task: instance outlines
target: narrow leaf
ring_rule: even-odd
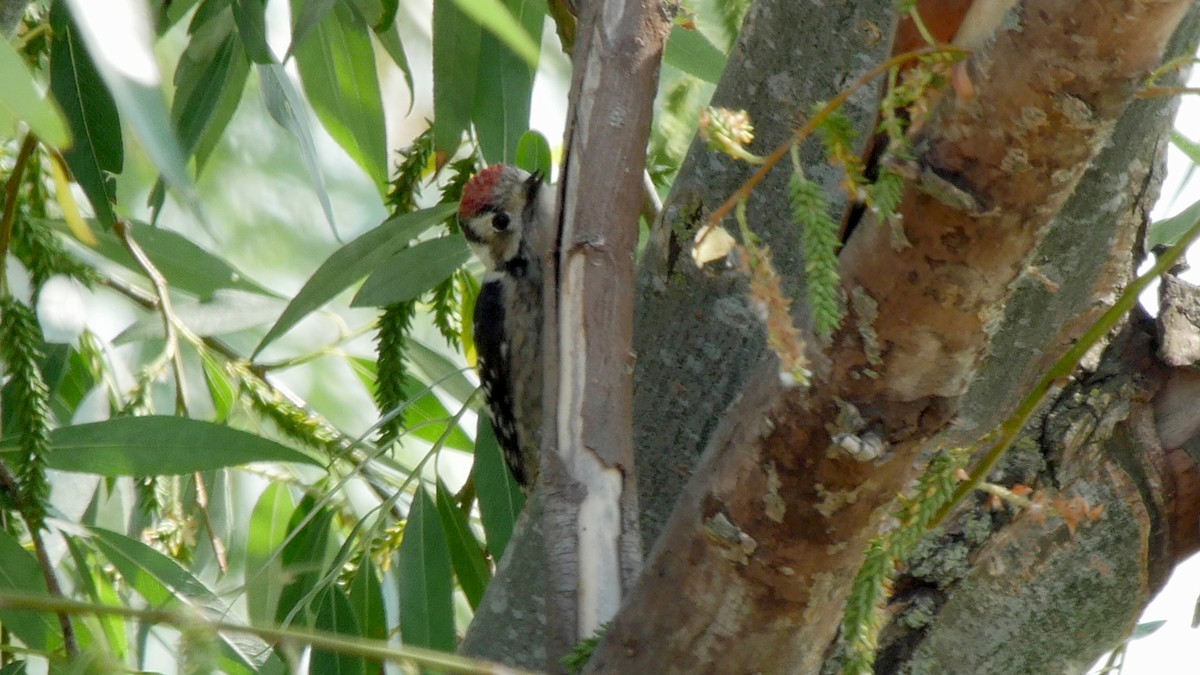
[[[282,586],[283,563],[279,551],[288,533],[288,524],[296,505],[286,484],[274,481],[265,489],[252,510],[246,534],[246,577],[247,610],[251,623],[258,625],[272,621],[275,616]]]
[[[479,419],[472,475],[478,494],[481,518],[489,551],[494,559],[498,560],[502,557],[510,539],[516,521],[524,505],[525,496],[513,478],[505,463],[490,421],[486,415],[480,414]]]
[[[50,440],[54,450],[46,456],[48,467],[58,470],[91,473],[108,476],[176,475],[259,462],[290,462],[320,465],[318,461],[272,440],[217,424],[187,418],[166,416],[117,417],[101,422],[62,427],[51,432]],[[16,451],[17,437],[10,436],[0,440],[0,453]]]
[[[288,305],[279,318],[255,349],[255,356],[268,344],[289,330],[303,318],[376,268],[395,253],[407,247],[414,237],[453,214],[456,205],[448,204],[392,218],[337,250],[318,268]]]
[[[213,298],[204,301],[180,303],[174,306],[175,315],[195,336],[206,337],[231,334],[270,322],[278,316],[283,307],[282,300],[239,291],[222,290],[216,292]],[[146,314],[112,340],[115,345],[164,337],[164,329],[161,315],[156,312]]]
[[[672,28],[665,48],[664,61],[670,65],[710,83],[717,84],[725,68],[726,56],[698,30],[690,30],[677,25]]]
[[[34,555],[4,530],[0,530],[0,593],[13,593],[46,595],[45,579]],[[61,649],[63,641],[58,623],[50,613],[0,609],[0,623],[29,648],[46,652],[52,652]]]
[[[397,253],[371,274],[351,302],[351,307],[382,306],[413,300],[448,278],[469,259],[470,253],[464,238],[452,235],[422,242]]]
[[[120,173],[123,167],[122,131],[116,105],[100,77],[65,10],[63,3],[53,3],[50,15],[52,30],[50,61],[50,90],[63,110],[74,140],[71,147],[62,153],[74,177],[90,201],[96,217],[107,230],[116,222],[112,207],[116,197],[113,176]]]
[[[397,572],[400,614],[401,638],[406,645],[425,647],[452,652],[455,648],[451,569],[448,548],[436,507],[423,488],[417,488],[398,554]]]
[[[529,67],[536,68],[538,57],[538,44],[501,0],[454,0],[462,12],[496,37],[505,45],[523,59]],[[539,10],[544,16],[544,10]]]
[[[490,163],[513,163],[516,159],[519,140],[529,127],[532,87],[537,64],[536,53],[533,63],[525,61],[491,33],[485,33],[481,40],[478,83],[473,119],[482,154]],[[521,0],[510,0],[507,7],[515,13],[523,31],[539,42],[545,15],[544,3]]]
[[[269,114],[276,123],[290,133],[297,141],[303,162],[312,182],[326,218],[336,238],[339,239],[331,203],[318,160],[316,148],[305,107],[291,80],[287,75],[283,66],[276,64],[267,64],[258,66],[259,78],[261,82],[264,101]]]
[[[52,145],[62,147],[70,142],[71,137],[60,113],[52,103],[40,95],[32,75],[19,54],[6,39],[0,39],[0,111],[11,123],[20,120],[26,122],[32,131]],[[10,123],[3,126],[6,130],[14,125]]]
[[[321,631],[353,637],[362,634],[354,610],[345,593],[337,586],[330,586],[321,590],[316,599],[316,612],[314,627]],[[365,675],[368,671],[366,660],[358,656],[321,649],[312,649],[309,673],[327,673],[333,675]],[[375,672],[382,672],[377,663]]]
[[[231,289],[277,297],[275,293],[255,282],[219,257],[195,244],[179,233],[136,222],[132,223],[137,241],[167,280],[172,288],[204,298],[212,298],[218,290]],[[99,244],[95,249],[96,253],[139,274],[144,273],[113,232],[103,231],[97,233]],[[68,226],[62,221],[36,221],[65,232]]]
[[[491,576],[482,547],[471,530],[464,514],[454,504],[446,487],[439,480],[436,495],[437,508],[448,544],[449,554],[457,578],[470,606],[474,609],[478,607]]]
[[[524,133],[518,142],[515,163],[519,167],[531,173],[538,173],[549,179],[552,169],[552,158],[550,146],[546,138],[538,131],[531,130]]]
[[[316,25],[312,38],[298,43],[294,52],[304,89],[318,118],[329,133],[367,174],[382,193],[387,183],[386,141],[382,101],[368,29],[349,5],[339,3]]]
[[[468,84],[477,82],[481,45],[481,31],[477,23],[468,17],[453,0],[434,0],[432,21],[434,114],[433,122],[435,149],[452,155],[459,146],[462,134],[468,127],[474,107],[475,87]]]
[[[103,3],[96,3],[89,0],[66,0],[84,43],[114,99],[123,119],[133,128],[147,154],[168,184],[179,190],[190,203],[198,204],[194,189],[188,174],[186,158],[173,131],[161,89],[161,77],[151,44],[153,33],[143,6],[135,0],[109,0]]]

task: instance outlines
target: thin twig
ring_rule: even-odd
[[[115,616],[151,624],[164,624],[176,627],[185,634],[194,634],[198,629],[254,636],[273,644],[310,646],[314,648],[372,660],[418,664],[434,670],[462,673],[477,673],[481,674],[506,673],[516,674],[529,672],[438,651],[412,646],[394,647],[385,642],[293,627],[286,628],[262,627],[205,618],[194,612],[183,609],[142,609],[86,603],[58,598],[20,594],[0,594],[0,608],[8,610],[21,610]]]
[[[133,237],[131,224],[124,220],[118,220],[113,230],[144,273],[152,282],[158,301],[158,308],[163,320],[166,344],[166,354],[171,361],[175,382],[175,400],[176,414],[187,417],[186,384],[182,355],[178,342],[178,324],[173,311],[167,281]]]
[[[200,510],[205,529],[208,531],[210,544],[212,547],[219,570],[223,574],[228,573],[228,562],[227,551],[223,541],[215,529],[209,508],[208,492],[202,472],[197,471],[193,475],[196,493],[196,503]]]
[[[17,155],[12,171],[5,185],[4,194],[4,206],[3,211],[0,215],[0,289],[5,286],[5,263],[10,244],[12,231],[14,226],[18,194],[25,167],[37,144],[36,136],[29,132],[25,137]]]
[[[900,54],[883,62],[862,75],[853,83],[828,102],[825,106],[763,160],[758,169],[718,208],[710,215],[710,224],[716,226],[736,207],[737,203],[749,197],[751,193],[766,176],[788,153],[790,147],[812,135],[826,118],[842,106],[851,95],[894,67],[928,55],[943,53],[954,54],[965,54],[966,50],[950,46],[928,47]]]
[[[28,514],[27,496],[23,493],[15,476],[4,461],[0,459],[0,484],[9,495],[26,526],[34,546],[35,554],[42,572],[49,593],[53,598],[64,599],[65,597],[59,584],[39,528]],[[79,655],[79,645],[69,611],[55,610],[62,631],[64,648],[67,656],[73,659]]]

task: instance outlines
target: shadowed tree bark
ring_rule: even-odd
[[[901,211],[910,248],[895,250],[887,226],[861,225],[841,256],[847,295],[862,298],[816,370],[813,390],[783,389],[737,272],[695,270],[685,250],[701,219],[749,175],[748,169],[693,145],[641,267],[638,284],[634,415],[643,534],[652,553],[642,579],[589,667],[598,672],[812,672],[837,665],[836,627],[862,553],[927,455],[939,445],[969,443],[1007,416],[1024,390],[1113,302],[1135,267],[1146,214],[1157,193],[1160,156],[1173,105],[1167,100],[1130,101],[1191,3],[1125,2],[1099,9],[1087,3],[1030,1],[1020,5],[968,67],[977,96],[961,101],[950,92],[923,128]],[[881,672],[1035,672],[1080,670],[1122,637],[1175,562],[1196,548],[1196,462],[1180,449],[1197,432],[1194,411],[1184,404],[1200,387],[1187,373],[1158,364],[1155,326],[1135,321],[1045,408],[993,481],[1032,486],[1048,499],[1080,499],[1105,509],[1097,522],[1070,523],[1050,514],[988,509],[981,499],[927,539],[898,581],[877,669]],[[752,8],[713,104],[749,109],[764,149],[787,137],[795,114],[826,98],[883,58],[887,44],[872,44],[873,26],[889,26],[889,2],[818,8],[805,3],[762,2]],[[519,536],[466,642],[472,652],[530,665],[517,634],[537,625],[536,537]],[[770,243],[789,295],[803,298],[803,255],[787,214],[783,171],[757,189],[748,206],[750,225]],[[862,463],[830,446],[836,432],[879,434],[888,444],[883,459]],[[863,130],[873,118],[874,95],[853,96],[847,110]],[[807,144],[806,172],[832,187],[838,177]],[[1194,51],[1197,29],[1194,10],[1175,39],[1174,54]],[[853,430],[832,428],[849,403],[865,421]],[[736,527],[737,545],[713,533],[719,519]],[[783,514],[764,507],[782,500]]]

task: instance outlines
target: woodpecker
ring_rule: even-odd
[[[541,434],[543,283],[544,256],[548,253],[552,238],[553,192],[545,184],[542,176],[504,165],[493,165],[476,174],[465,186],[457,215],[466,241],[486,269],[473,317],[477,365],[488,413],[504,456],[515,480],[528,490],[537,476]]]

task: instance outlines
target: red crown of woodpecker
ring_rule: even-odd
[[[486,168],[475,175],[464,187],[460,203],[459,214],[460,219],[468,219],[478,215],[493,200],[497,184],[500,180],[505,167],[499,163]]]

